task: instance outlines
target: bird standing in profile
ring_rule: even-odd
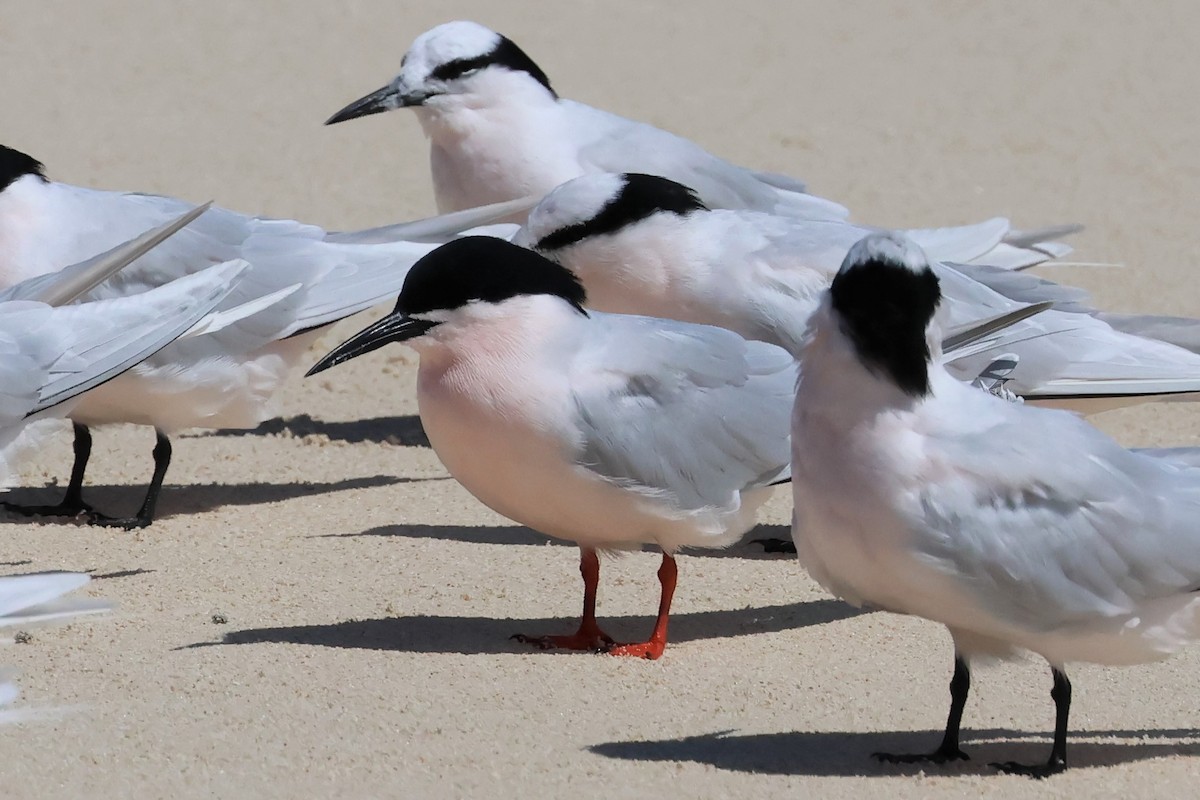
[[[360,234],[330,235],[320,228],[293,221],[256,218],[213,207],[185,229],[89,293],[86,300],[136,295],[214,264],[239,258],[251,265],[222,309],[243,308],[240,319],[167,348],[125,375],[88,394],[71,412],[75,428],[75,463],[63,503],[47,507],[8,507],[27,513],[72,516],[84,514],[89,523],[131,528],[149,526],[171,456],[170,432],[188,427],[242,428],[255,426],[273,414],[272,398],[286,376],[325,326],[395,297],[412,262],[438,245],[396,240],[410,229],[404,224],[361,234],[372,244],[356,243]],[[60,269],[174,217],[189,207],[185,202],[163,196],[94,190],[49,180],[37,159],[0,145],[0,288]],[[133,517],[111,517],[98,513],[82,499],[82,485],[91,447],[90,427],[113,423],[147,424],[155,429],[154,472],[141,508]],[[486,221],[488,215],[469,212],[469,221]]]
[[[788,472],[788,423],[795,380],[795,360],[781,349],[716,328],[649,318],[584,311],[585,290],[569,271],[532,252],[498,239],[468,236],[445,245],[417,262],[409,273],[394,312],[333,350],[309,371],[311,375],[392,342],[405,342],[419,352],[418,401],[421,419],[431,445],[452,476],[488,507],[541,533],[579,543],[585,592],[582,622],[574,635],[519,638],[539,645],[656,658],[663,653],[677,570],[673,554],[682,547],[725,548],[754,525],[756,510]],[[653,632],[646,642],[618,645],[598,626],[595,614],[600,551],[634,547],[651,543],[663,549],[660,607]]]
[[[1045,764],[996,764],[1005,772],[1044,777],[1066,769],[1068,720],[1072,692],[1067,663],[1134,664],[1162,659],[1200,636],[1200,470],[1181,454],[1128,451],[1071,413],[1006,402],[954,380],[942,365],[935,314],[942,297],[938,279],[918,246],[896,234],[875,234],[854,245],[810,323],[792,420],[794,536],[800,561],[824,588],[853,604],[920,616],[946,625],[955,643],[951,707],[942,743],[928,755],[878,754],[883,761],[940,763],[968,758],[959,745],[960,725],[970,685],[970,662],[977,656],[1006,656],[1021,649],[1042,655],[1051,666],[1056,717],[1053,746]]]
[[[131,298],[117,298],[61,307],[28,300],[0,301],[0,343],[6,358],[0,366],[0,430],[9,432],[35,416],[97,388],[175,342],[202,335],[224,323],[221,313],[212,311],[236,288],[238,279],[249,268],[245,262],[233,261],[212,267]]]

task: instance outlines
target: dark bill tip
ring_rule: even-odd
[[[394,312],[356,334],[323,357],[304,376],[309,377],[342,363],[375,350],[391,342],[400,342],[419,337],[439,323],[413,318]]]
[[[337,112],[325,121],[324,125],[330,125],[399,108],[403,105],[401,98],[393,86],[389,84],[349,104]]]

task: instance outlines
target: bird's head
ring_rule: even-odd
[[[602,236],[616,234],[658,215],[683,217],[694,212],[708,210],[690,188],[666,178],[638,173],[596,173],[575,178],[559,186],[543,198],[530,213],[527,222],[515,240],[553,259],[567,248]]]
[[[393,342],[404,342],[424,336],[440,325],[460,322],[514,298],[543,295],[557,298],[580,314],[587,315],[583,308],[586,298],[582,284],[571,272],[531,251],[495,237],[471,236],[453,240],[419,259],[408,273],[393,312],[337,347],[311,368],[307,374],[312,375]]]
[[[22,152],[0,144],[0,192],[21,178],[32,175],[44,182],[46,178],[43,164],[32,157]]]
[[[939,282],[921,248],[900,233],[876,233],[863,238],[850,249],[829,290],[829,307],[863,363],[871,372],[888,378],[907,394],[918,398],[928,394],[930,352],[927,329],[941,299]]]
[[[349,104],[326,120],[327,125],[399,108],[418,107],[438,108],[466,97],[483,97],[492,101],[500,101],[525,91],[555,99],[555,94],[546,75],[529,56],[508,38],[477,23],[466,21],[456,21],[440,25],[418,36],[403,58],[399,75],[389,84]]]

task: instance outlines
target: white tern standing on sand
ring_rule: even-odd
[[[880,755],[885,761],[938,763],[967,758],[959,746],[959,728],[969,688],[971,658],[1027,650],[1042,656],[1051,664],[1056,720],[1053,746],[1046,764],[997,764],[1003,771],[1043,777],[1065,769],[1071,686],[1065,670],[1068,663],[1132,664],[1162,659],[1200,635],[1200,470],[1182,460],[1129,451],[1071,413],[1006,402],[958,382],[940,365],[935,311],[942,297],[938,279],[919,247],[897,235],[875,234],[854,245],[810,324],[793,417],[794,536],[801,562],[824,588],[852,603],[924,617],[949,627],[956,650],[950,714],[941,746],[928,755]]]
[[[649,318],[584,311],[584,288],[569,271],[528,250],[495,238],[470,237],[453,241],[418,262],[410,271],[393,313],[336,348],[309,371],[310,375],[392,342],[406,342],[419,352],[418,401],[422,423],[432,446],[452,476],[489,508],[543,533],[579,543],[585,591],[582,623],[576,634],[522,639],[542,646],[605,650],[610,653],[656,658],[663,652],[676,576],[675,552],[681,547],[726,547],[754,525],[756,510],[788,472],[788,425],[796,362],[786,351],[717,328]],[[635,547],[653,543],[663,550],[660,611],[651,637],[644,643],[618,645],[597,626],[595,614],[599,551]]]
[[[708,210],[691,190],[664,177],[636,174],[598,174],[579,177],[555,189],[536,206],[515,239],[574,271],[586,288],[590,306],[603,311],[651,315],[725,327],[747,338],[770,342],[796,353],[808,321],[850,247],[873,230],[841,221],[799,220],[745,210]],[[989,264],[993,257],[1012,268],[1034,265],[1063,249],[1056,243],[1012,237],[1003,219],[964,228],[905,231],[934,258],[950,263],[933,263],[943,296],[938,318],[947,333],[1029,303],[1054,302],[1057,307],[1007,328],[993,345],[947,354],[946,368],[961,380],[972,381],[1002,352],[1018,357],[1005,388],[1027,398],[1088,411],[1200,391],[1200,355],[1180,347],[1130,333],[1167,331],[1182,339],[1200,340],[1200,321],[1144,316],[1098,318],[1082,291]],[[1131,334],[1112,328],[1120,324]]]
[[[136,294],[215,263],[243,257],[252,266],[225,302],[230,307],[261,301],[262,309],[220,330],[169,347],[125,376],[89,394],[74,410],[76,462],[63,504],[26,510],[34,513],[72,515],[87,511],[89,522],[133,527],[149,525],[171,454],[169,432],[188,427],[252,427],[271,416],[271,396],[324,326],[397,296],[409,265],[437,245],[392,240],[371,244],[352,244],[353,234],[329,238],[323,229],[293,221],[255,218],[212,207],[186,229],[87,295],[94,299]],[[88,189],[48,180],[41,164],[27,154],[0,146],[0,286],[53,271],[178,215],[188,205],[170,197]],[[112,518],[93,512],[82,499],[81,487],[91,446],[90,426],[122,422],[154,426],[157,437],[154,474],[141,510],[132,518]],[[391,237],[404,234],[405,225],[383,229]]]

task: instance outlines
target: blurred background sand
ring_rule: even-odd
[[[145,797],[722,796],[921,797],[965,795],[1154,796],[1189,793],[1200,774],[1196,734],[1200,650],[1150,668],[1076,670],[1070,772],[1043,785],[992,774],[989,760],[1043,758],[1052,721],[1049,673],[1035,660],[978,671],[965,721],[971,763],[929,776],[874,764],[870,751],[932,747],[945,720],[950,640],[935,624],[882,614],[860,614],[826,597],[792,560],[758,554],[749,546],[681,559],[671,647],[659,663],[525,651],[506,637],[564,629],[579,610],[576,552],[490,514],[445,475],[415,422],[413,353],[390,347],[312,381],[293,380],[281,396],[281,419],[253,432],[179,437],[158,523],[138,533],[6,521],[0,555],[5,572],[89,568],[102,577],[87,591],[120,604],[113,617],[37,631],[31,644],[5,648],[0,660],[20,668],[24,707],[75,709],[53,719],[0,729],[5,797]],[[391,78],[412,38],[438,22],[470,17],[510,35],[544,68],[561,94],[682,133],[735,162],[804,177],[814,191],[849,205],[858,221],[893,226],[953,224],[1004,214],[1023,226],[1082,221],[1073,260],[1124,263],[1124,269],[1056,268],[1041,274],[1087,287],[1105,308],[1200,315],[1193,265],[1200,243],[1194,205],[1200,183],[1197,5],[1187,2],[668,3],[658,2],[177,2],[6,0],[0,3],[0,72],[4,77],[4,142],[43,159],[52,177],[78,184],[155,192],[344,229],[432,214],[426,147],[414,116],[400,112],[324,129],[327,115]],[[106,510],[136,507],[150,472],[148,429],[112,428],[97,433],[89,498]],[[657,597],[654,553],[606,562],[599,609],[617,637],[645,635]],[[1127,444],[1200,444],[1200,410],[1162,405],[1108,414],[1095,421]],[[71,442],[65,433],[22,472],[26,488],[66,481]],[[773,500],[764,522],[782,527],[790,515],[787,493]],[[355,319],[324,340],[330,346],[363,323]]]

